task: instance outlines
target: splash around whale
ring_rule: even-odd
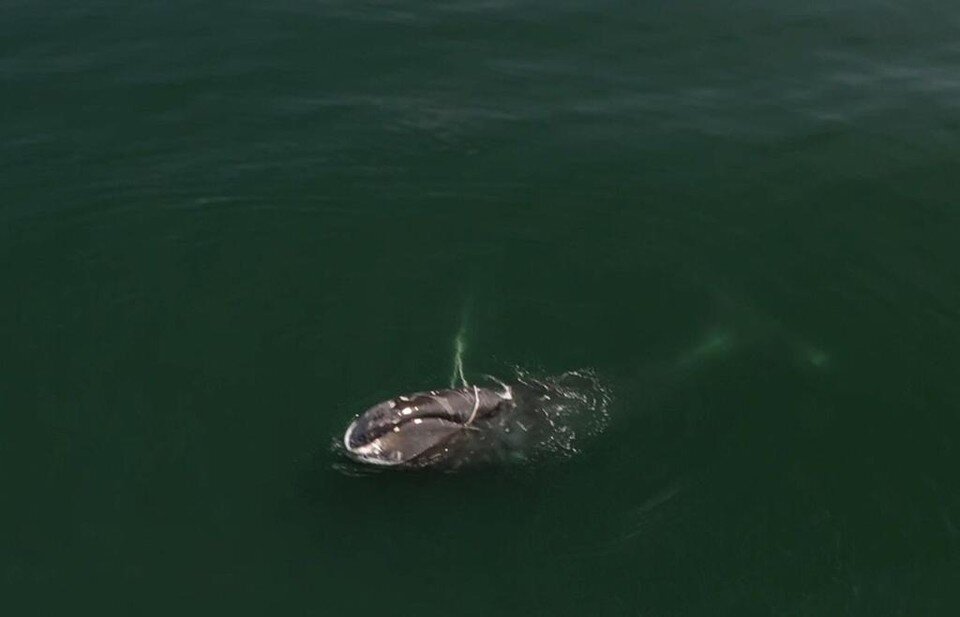
[[[580,439],[600,431],[605,426],[609,394],[591,371],[571,371],[555,377],[536,377],[518,370],[509,384],[490,378],[490,384],[417,392],[388,399],[373,406],[352,421],[343,435],[342,448],[347,456],[357,462],[381,467],[404,468],[442,467],[457,468],[470,464],[530,461],[549,456],[566,456],[576,453]]]

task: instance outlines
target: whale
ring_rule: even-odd
[[[500,418],[516,410],[513,388],[501,383],[502,389],[466,385],[462,387],[411,393],[380,402],[356,417],[348,426],[343,437],[343,445],[348,456],[359,462],[376,466],[409,467],[430,465],[451,456],[456,444],[484,431]]]

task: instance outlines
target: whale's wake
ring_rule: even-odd
[[[513,389],[517,404],[514,413],[504,415],[502,422],[490,430],[503,442],[509,460],[535,461],[552,458],[566,458],[577,454],[586,440],[599,434],[605,429],[609,421],[610,391],[593,370],[587,369],[568,371],[558,375],[538,375],[531,371],[520,368],[514,368]]]

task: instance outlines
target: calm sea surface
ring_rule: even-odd
[[[43,1],[5,0],[0,7],[0,601],[5,615],[237,615],[546,616],[957,615],[960,600],[960,4],[950,0],[543,1]],[[465,331],[467,376],[592,369],[612,394],[603,432],[579,439],[575,454],[448,473],[366,473],[346,464],[334,445],[355,413],[392,395],[446,385],[459,329]]]

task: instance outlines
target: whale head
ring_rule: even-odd
[[[433,455],[442,455],[459,435],[464,435],[474,430],[482,430],[485,422],[514,407],[511,389],[507,387],[501,392],[479,387],[422,392],[398,397],[377,404],[358,416],[346,429],[343,439],[343,444],[348,454],[357,461],[380,466],[395,466],[414,465],[418,462],[430,460]]]

